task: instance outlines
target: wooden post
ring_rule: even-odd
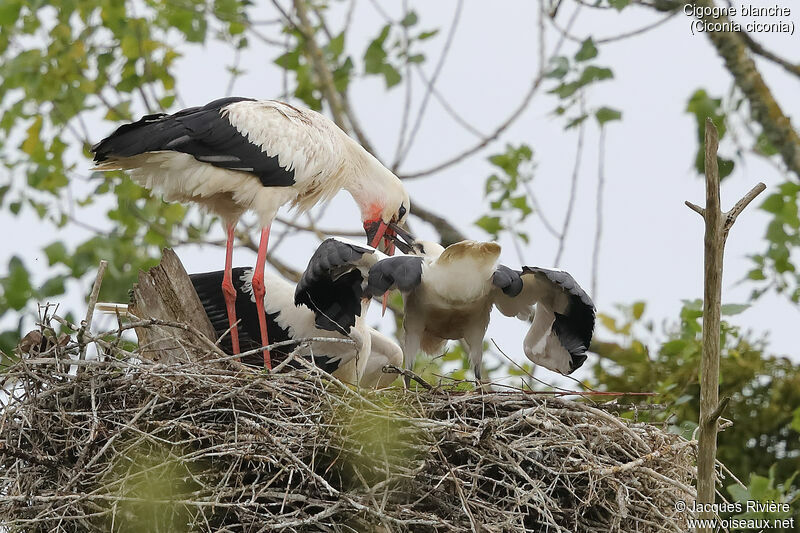
[[[168,248],[163,250],[161,263],[145,272],[140,272],[138,283],[134,285],[129,311],[135,316],[142,319],[151,318],[184,323],[192,326],[212,342],[216,341],[214,330],[195,291],[190,279],[174,251]],[[209,353],[208,346],[192,332],[165,326],[136,327],[140,350],[143,357],[166,363],[175,361],[207,357]]]
[[[720,340],[721,335],[720,322],[721,295],[724,247],[728,233],[739,214],[766,186],[761,182],[748,192],[730,211],[723,213],[720,209],[720,181],[717,162],[718,133],[711,120],[707,118],[705,126],[705,153],[706,207],[702,208],[687,201],[686,205],[704,218],[705,224],[704,253],[704,293],[700,399],[697,488],[697,504],[712,504],[715,500],[715,466],[718,426],[717,422],[727,404],[727,398],[720,404],[718,396],[719,388]],[[714,518],[715,512],[702,512],[700,518]],[[707,528],[702,528],[698,531],[712,531]]]

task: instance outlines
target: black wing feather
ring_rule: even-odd
[[[558,287],[568,295],[569,302],[566,310],[562,313],[555,313],[556,319],[554,326],[554,330],[568,351],[573,352],[568,345],[582,344],[585,351],[590,345],[595,323],[595,308],[592,300],[571,275],[565,272],[534,267],[523,267],[522,274],[529,273],[543,277],[552,284]],[[575,346],[576,354],[580,351]]]
[[[138,121],[120,126],[115,132],[92,147],[95,162],[99,163],[114,158],[130,157],[148,152],[168,150],[190,154],[196,159],[218,167],[234,170],[245,170],[257,176],[264,186],[289,186],[294,184],[294,170],[289,170],[280,166],[277,155],[270,157],[238,131],[220,111],[229,104],[242,101],[253,101],[253,98],[229,97],[216,100],[204,106],[185,109],[171,115],[163,114],[147,115]]]
[[[355,265],[365,253],[374,253],[373,249],[339,241],[335,239],[327,239],[317,249],[309,261],[308,265],[296,287],[295,296],[295,304],[305,306],[315,312],[315,326],[328,331],[338,331],[346,336],[355,324],[355,318],[361,314],[361,299],[363,295],[363,276]]]

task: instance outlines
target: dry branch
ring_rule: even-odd
[[[730,211],[723,213],[720,207],[720,180],[717,161],[718,133],[711,120],[707,118],[705,126],[705,151],[706,207],[702,208],[687,201],[686,205],[703,217],[705,223],[704,254],[703,347],[702,351],[697,478],[698,504],[713,504],[715,500],[715,470],[718,426],[717,422],[729,399],[719,402],[720,337],[721,333],[720,319],[723,260],[725,242],[729,231],[738,216],[747,205],[767,187],[761,182],[748,192]],[[701,518],[711,519],[715,515],[710,511],[701,514]]]

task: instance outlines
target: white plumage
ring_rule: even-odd
[[[341,189],[348,190],[358,205],[368,239],[375,245],[381,243],[391,252],[395,225],[404,221],[410,208],[408,195],[399,179],[326,117],[309,109],[302,109],[283,102],[224,97],[201,107],[186,109],[171,115],[161,114],[149,115],[136,122],[124,125],[92,148],[97,170],[127,170],[135,181],[161,194],[169,201],[194,202],[222,217],[227,227],[226,271],[231,271],[233,232],[235,223],[246,210],[257,214],[263,227],[255,273],[254,295],[263,302],[263,276],[270,226],[280,207],[288,202],[302,212],[320,202],[328,200]],[[226,275],[223,284],[230,324],[235,324],[234,295],[231,277]],[[234,352],[239,352],[237,328],[232,329]],[[262,327],[262,343],[267,344],[266,328]],[[265,365],[269,367],[269,353],[265,351]]]

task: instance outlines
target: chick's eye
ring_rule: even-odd
[[[398,211],[398,220],[400,220],[404,217],[407,212],[407,211],[404,205],[401,205]]]

